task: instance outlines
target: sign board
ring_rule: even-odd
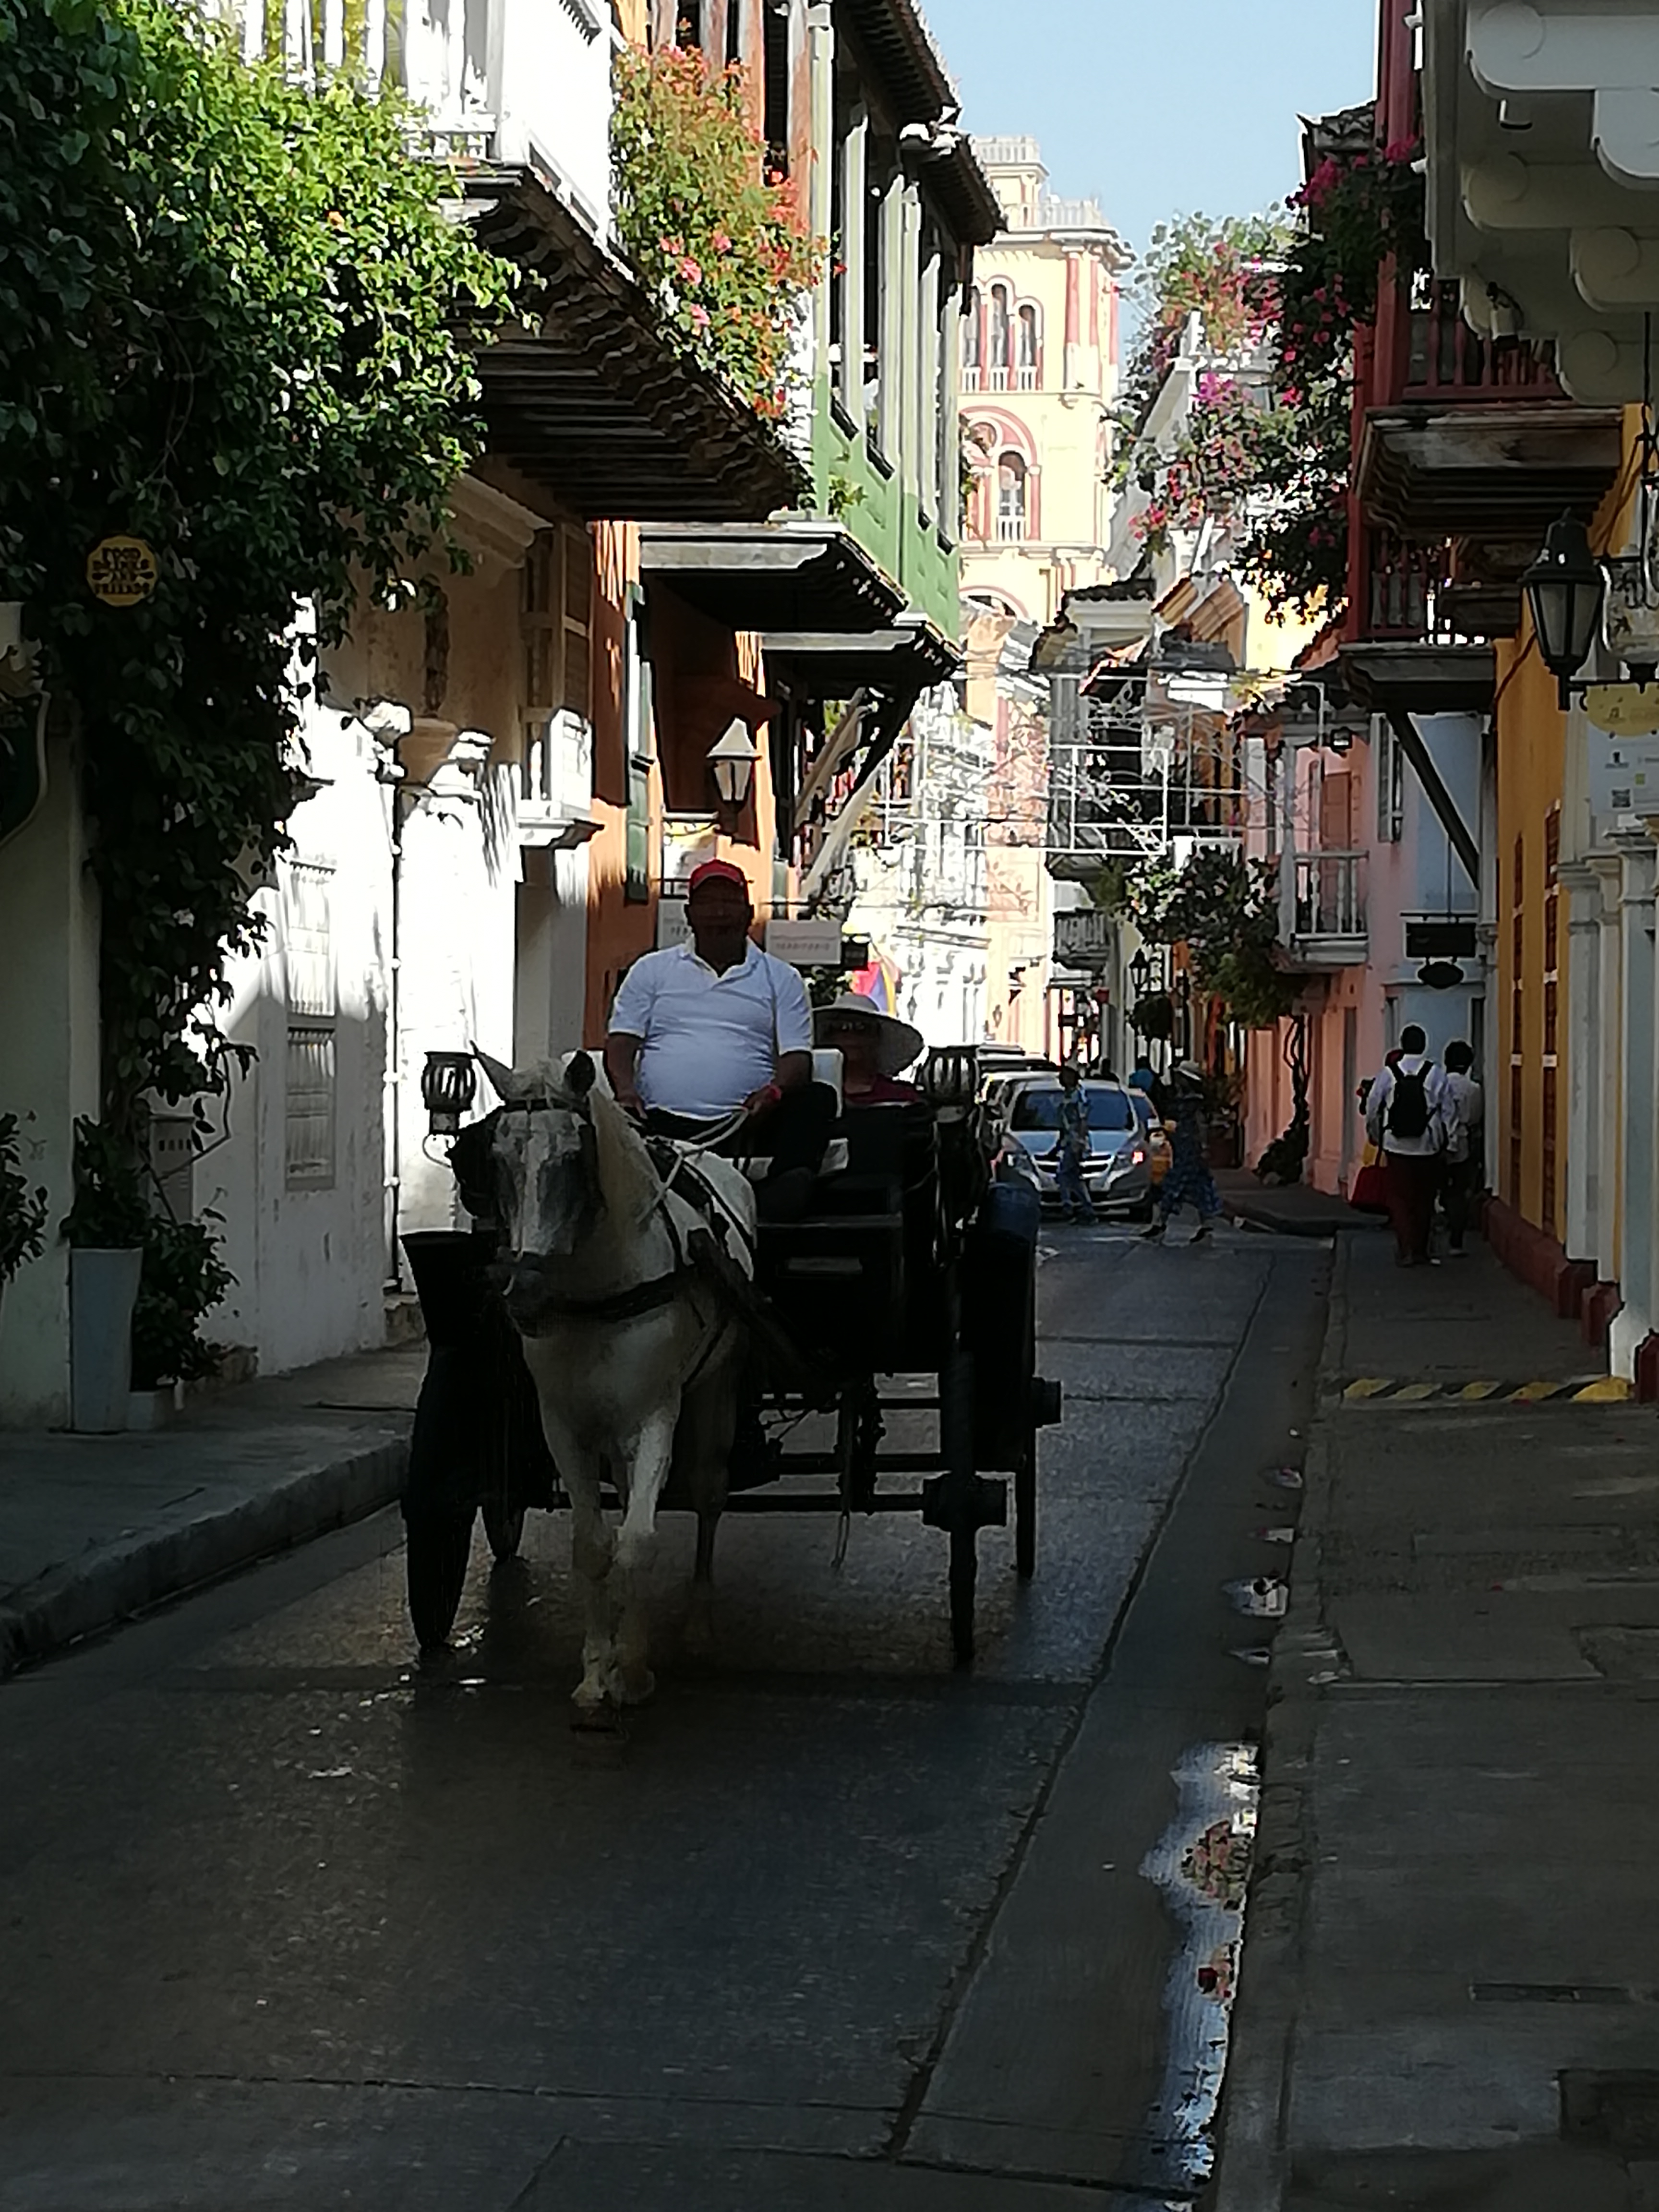
[[[1589,797],[1593,813],[1659,815],[1659,735],[1619,738],[1593,727],[1589,733]]]
[[[1054,914],[1054,958],[1059,963],[1084,967],[1103,965],[1109,957],[1114,940],[1114,917],[1103,908],[1087,907]]]
[[[1584,708],[1589,720],[1597,728],[1616,738],[1640,737],[1659,732],[1659,682],[1642,684],[1609,684],[1591,686],[1584,695]]]
[[[158,579],[155,556],[145,540],[125,535],[112,535],[100,540],[88,555],[86,566],[86,580],[94,596],[106,605],[126,609],[142,603],[153,594]]]
[[[691,936],[684,895],[674,895],[665,890],[658,902],[656,913],[655,949],[668,949],[690,941]]]
[[[765,948],[768,952],[799,968],[841,968],[842,957],[842,936],[840,922],[830,920],[770,920],[765,927]]]

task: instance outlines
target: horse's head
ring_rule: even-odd
[[[514,1071],[480,1053],[478,1060],[502,1103],[491,1148],[506,1240],[506,1304],[513,1321],[520,1329],[532,1328],[552,1295],[560,1262],[575,1253],[595,1226],[604,1208],[594,1121],[594,1063],[586,1052],[575,1052],[561,1065],[547,1061]]]

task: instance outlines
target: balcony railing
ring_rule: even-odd
[[[1291,953],[1310,965],[1362,964],[1368,956],[1365,890],[1366,853],[1361,850],[1335,851],[1322,850],[1296,856],[1291,932]]]
[[[599,826],[592,814],[592,732],[587,724],[573,713],[564,710],[550,716],[527,716],[518,766],[517,823],[520,844],[566,847],[581,843]]]
[[[1380,297],[1370,405],[1384,408],[1401,404],[1468,405],[1522,402],[1534,404],[1565,398],[1551,368],[1522,340],[1482,338],[1462,318],[1456,284],[1419,277],[1409,289],[1404,287]]]
[[[1409,544],[1381,527],[1364,530],[1360,554],[1363,563],[1362,586],[1356,604],[1366,612],[1364,635],[1371,639],[1415,639],[1427,636],[1433,624],[1435,597],[1448,579],[1449,554],[1444,544]]]

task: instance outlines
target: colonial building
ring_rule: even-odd
[[[1002,209],[1005,232],[978,258],[963,324],[960,385],[964,455],[971,473],[963,568],[964,592],[972,605],[1041,624],[1054,619],[1067,591],[1107,580],[1113,500],[1109,477],[1119,374],[1120,276],[1131,257],[1092,199],[1061,199],[1051,195],[1035,138],[979,138],[974,144]]]

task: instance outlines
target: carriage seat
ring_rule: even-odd
[[[812,1053],[811,1081],[833,1090],[836,1100],[837,1119],[844,1110],[842,1080],[843,1058],[839,1048],[815,1048]],[[831,1137],[818,1171],[820,1180],[846,1172],[849,1164],[849,1149],[845,1137]],[[757,1155],[746,1158],[738,1163],[748,1179],[756,1183],[764,1180],[772,1167],[769,1156]]]

